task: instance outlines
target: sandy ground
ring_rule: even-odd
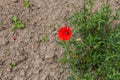
[[[63,53],[62,48],[57,44],[55,40],[57,39],[57,30],[60,26],[65,25],[66,21],[62,19],[65,15],[67,17],[71,16],[77,9],[78,11],[82,8],[84,0],[29,0],[30,2],[30,7],[28,8],[24,7],[23,2],[23,0],[0,0],[0,80],[66,80],[69,75],[70,71],[69,70],[65,71],[64,70],[62,66],[57,61],[57,59],[61,57]],[[10,28],[13,24],[11,20],[12,16],[17,16],[24,24],[25,22],[26,28],[22,30],[20,30],[10,31]],[[115,8],[120,6],[120,0],[110,0],[110,2],[112,6],[112,8]],[[38,42],[43,36],[48,35],[49,40],[44,42],[38,43]],[[13,68],[9,65],[11,63],[15,63],[18,65],[17,66]],[[96,1],[95,8],[95,9],[99,7],[100,5],[98,1]],[[11,38],[16,35],[17,40],[15,41]],[[75,5],[76,9],[71,5],[69,4],[71,4]],[[55,26],[56,30],[54,28]]]

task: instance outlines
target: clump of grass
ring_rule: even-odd
[[[13,31],[16,29],[21,29],[25,28],[25,25],[16,17],[18,16],[13,16],[12,19],[13,23],[13,27],[12,25],[11,29]]]
[[[119,16],[117,12],[116,15],[112,15],[112,10],[110,9],[110,5],[107,3],[102,6],[99,10],[93,13],[91,10],[92,10],[93,4],[92,0],[85,0],[84,6],[82,10],[79,12],[75,12],[73,16],[68,19],[68,21],[71,25],[73,28],[73,35],[70,41],[65,42],[61,42],[62,47],[63,45],[64,53],[64,57],[60,59],[60,62],[63,64],[68,64],[70,68],[72,73],[72,77],[69,77],[68,80],[120,80],[120,24],[119,24],[115,27],[112,26],[112,21],[115,20],[120,20],[120,14]],[[77,40],[79,39],[80,41]]]
[[[24,0],[24,5],[25,7],[29,7],[30,6],[29,1],[30,0]]]
[[[48,35],[44,35],[46,36],[43,36],[42,41],[45,42],[49,41]]]
[[[17,64],[15,63],[10,63],[11,68],[13,68],[17,66]]]
[[[41,40],[40,38],[37,42],[39,43],[44,42],[48,42],[49,40],[48,35],[44,35]]]

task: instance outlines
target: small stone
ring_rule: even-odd
[[[12,71],[11,68],[7,68],[6,70],[7,72],[11,72]]]
[[[52,35],[56,35],[57,33],[57,31],[52,31]]]
[[[21,76],[25,76],[25,71],[21,70],[20,74]]]
[[[47,59],[52,58],[56,55],[52,54],[47,54],[45,57]]]
[[[19,0],[11,0],[13,1],[11,2],[18,3]]]

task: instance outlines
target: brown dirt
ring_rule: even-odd
[[[64,70],[61,65],[56,60],[62,56],[62,52],[63,52],[60,46],[58,45],[57,44],[55,40],[57,39],[57,30],[60,26],[65,25],[65,20],[63,20],[64,15],[65,16],[69,17],[70,16],[74,13],[75,9],[72,5],[67,5],[71,3],[75,5],[76,9],[78,11],[82,8],[83,4],[83,0],[29,0],[30,2],[30,7],[28,8],[24,7],[23,2],[23,0],[0,0],[0,80],[66,80],[69,75],[70,71],[69,70],[65,71]],[[22,30],[20,30],[10,31],[10,28],[13,24],[11,20],[12,16],[17,16],[24,24],[25,22],[26,28]],[[119,0],[110,0],[111,5],[115,8],[120,6]],[[49,41],[38,43],[36,42],[40,39],[46,35],[48,35]],[[16,67],[12,68],[10,67],[9,63],[16,63],[17,65]],[[17,40],[15,41],[14,42],[12,38],[14,36],[16,36]],[[100,3],[96,3],[96,7]],[[53,29],[55,26],[56,30]]]

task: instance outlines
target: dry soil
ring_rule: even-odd
[[[84,0],[29,0],[30,2],[30,7],[24,7],[23,2],[23,0],[0,0],[0,80],[66,80],[69,75],[70,71],[68,70],[64,71],[63,67],[57,61],[63,54],[63,52],[61,46],[56,43],[57,35],[57,31],[59,27],[65,25],[66,21],[62,18],[71,16],[76,10],[79,11],[82,9],[83,3]],[[26,26],[27,27],[21,30],[20,29],[13,31],[10,30],[10,28],[13,24],[14,23],[10,20],[13,16],[17,16]],[[118,8],[120,5],[120,0],[109,0],[110,3],[113,9]],[[48,40],[40,42],[37,42],[41,39],[46,35],[48,35]],[[99,1],[96,0],[94,9],[96,9],[101,5]],[[10,63],[15,63],[16,65],[13,69],[10,65]],[[16,36],[16,41],[13,40],[13,36]]]

